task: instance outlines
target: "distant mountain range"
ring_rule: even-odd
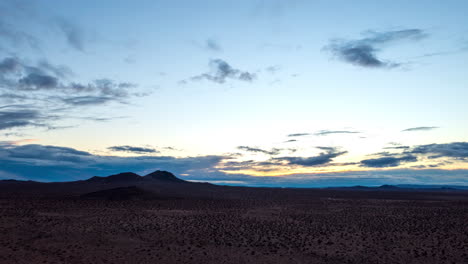
[[[346,189],[367,190],[398,190],[402,191],[403,190],[468,190],[468,186],[452,185],[426,185],[406,184],[400,184],[396,185],[392,185],[370,186],[363,186],[359,185],[346,187],[328,187],[328,189]]]
[[[179,178],[170,172],[158,170],[144,176],[129,172],[121,173],[104,177],[95,176],[85,180],[65,182],[51,182],[47,183],[31,181],[7,180],[0,180],[0,198],[25,197],[50,197],[96,199],[124,200],[129,199],[159,199],[201,197],[212,199],[272,199],[272,197],[299,197],[304,200],[313,197],[325,197],[329,198],[350,197],[366,198],[371,197],[386,199],[395,199],[399,197],[414,196],[425,199],[441,195],[466,196],[468,190],[468,186],[434,185],[384,185],[375,187],[359,186],[319,188],[283,188],[261,187],[241,187],[217,185],[207,183],[186,181]]]

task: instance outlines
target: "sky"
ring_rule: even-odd
[[[159,169],[171,171],[183,179],[233,185],[297,187],[396,184],[441,184],[468,185],[468,85],[466,79],[468,68],[468,1],[337,0],[317,1],[284,0],[118,1],[0,0],[0,179],[51,181],[70,181],[128,171],[144,174]]]

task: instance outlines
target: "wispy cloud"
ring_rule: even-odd
[[[137,85],[129,82],[118,82],[108,79],[100,79],[87,83],[68,81],[74,74],[68,67],[54,65],[45,60],[41,60],[36,64],[27,63],[17,57],[10,57],[0,59],[0,104],[9,104],[3,106],[0,115],[2,122],[0,130],[5,129],[25,127],[45,127],[52,128],[57,127],[50,124],[51,121],[66,117],[63,112],[69,112],[75,108],[89,107],[108,104],[112,102],[125,103],[133,97],[146,95],[137,91]]]
[[[312,135],[309,133],[296,133],[287,135],[289,137],[298,137]]]
[[[324,136],[334,134],[354,134],[361,133],[361,132],[345,130],[321,130],[315,133],[314,134],[314,135],[319,136]]]
[[[420,29],[406,29],[403,30],[379,32],[375,31],[369,31],[365,33],[365,37],[360,39],[350,40],[336,39],[331,41],[324,49],[331,52],[332,54],[345,62],[358,66],[372,68],[393,68],[401,66],[402,63],[379,58],[378,54],[385,46],[404,41],[418,41],[427,37],[427,33]]]
[[[451,142],[453,143],[438,144],[434,144],[420,145],[415,147],[411,150],[409,152],[413,154],[423,154],[430,155],[429,158],[439,158],[444,157],[453,158],[461,160],[465,160],[468,159],[468,142]]]
[[[0,130],[2,130],[20,127],[47,127],[48,122],[57,118],[56,116],[47,115],[36,109],[28,105],[9,105],[0,107]]]
[[[205,41],[205,48],[211,51],[213,51],[217,52],[222,51],[222,48],[220,44],[217,40],[210,38]]]
[[[274,158],[274,160],[279,161],[285,161],[289,165],[298,165],[307,167],[316,166],[320,166],[331,163],[333,159],[339,156],[343,155],[347,153],[347,151],[339,151],[338,149],[331,147],[318,147],[325,151],[316,156],[306,157],[282,157]]]
[[[282,151],[280,150],[282,149],[274,148],[270,150],[266,150],[258,148],[245,146],[241,146],[237,147],[237,148],[244,151],[257,153],[261,153],[269,155],[277,155]]]
[[[402,132],[407,132],[424,131],[428,131],[440,128],[435,126],[430,126],[426,127],[422,126],[424,127],[415,127],[402,130]]]
[[[84,52],[85,50],[84,46],[85,40],[84,30],[80,27],[74,23],[67,19],[63,18],[57,18],[56,23],[59,28],[66,38],[68,44],[75,49],[79,51]]]
[[[189,79],[192,81],[208,80],[210,81],[221,84],[225,83],[227,79],[239,80],[240,81],[251,82],[256,79],[256,74],[248,71],[244,71],[239,69],[234,68],[229,64],[225,61],[221,59],[214,59],[210,60],[209,64],[212,69],[211,72],[209,72],[194,76]]]
[[[132,146],[125,145],[121,146],[116,146],[108,147],[109,150],[119,152],[123,152],[139,154],[144,154],[159,153],[159,151],[153,148],[143,147],[138,147]]]
[[[415,162],[417,161],[417,157],[410,155],[404,155],[406,156],[398,157],[384,157],[372,159],[367,159],[360,162],[362,167],[380,168],[389,167],[396,167],[405,162]]]

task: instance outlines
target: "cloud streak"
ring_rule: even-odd
[[[336,39],[331,41],[324,49],[332,53],[336,57],[347,63],[357,66],[369,68],[384,68],[388,69],[397,67],[401,67],[402,63],[387,60],[379,58],[378,53],[382,51],[385,46],[396,44],[403,41],[418,41],[427,37],[427,33],[420,29],[406,29],[402,30],[380,32],[374,31],[369,31],[365,33],[365,37],[360,39],[350,40]]]
[[[417,161],[417,157],[409,155],[405,155],[407,156],[397,157],[383,157],[374,159],[370,159],[362,160],[360,163],[362,167],[379,168],[392,167],[396,167],[400,165],[402,163],[411,162],[415,162]]]
[[[108,147],[109,150],[117,152],[123,152],[139,154],[149,154],[154,153],[152,154],[159,153],[159,151],[153,148],[138,147],[132,146],[124,145],[122,146],[116,146]]]
[[[298,165],[306,167],[310,167],[324,165],[331,163],[333,159],[339,156],[343,155],[347,153],[347,151],[338,151],[338,149],[331,147],[320,147],[318,148],[326,151],[316,156],[306,157],[282,157],[274,158],[274,160],[279,161],[285,162],[289,165]]]
[[[82,108],[103,105],[113,102],[126,103],[130,98],[143,95],[136,90],[137,85],[129,82],[118,82],[108,79],[100,79],[87,83],[71,82],[67,80],[75,74],[65,66],[58,66],[42,60],[35,64],[26,63],[17,57],[8,56],[0,60],[0,103],[9,103],[1,108],[0,115],[1,124],[0,130],[13,128],[36,127],[42,127],[55,128],[50,123],[55,120],[66,118],[66,114],[78,107]],[[55,113],[50,114],[51,110]]]
[[[461,160],[465,160],[468,159],[468,142],[451,142],[453,143],[438,144],[434,144],[420,145],[415,147],[409,152],[413,154],[421,154],[430,155],[429,158],[439,158],[444,157],[453,158]]]
[[[65,36],[68,44],[75,49],[79,51],[84,52],[84,31],[79,27],[75,24],[68,20],[63,18],[61,18],[56,21],[57,25],[61,31]]]
[[[214,59],[209,61],[209,66],[213,69],[209,72],[194,76],[189,79],[192,81],[208,80],[216,83],[221,84],[225,83],[227,79],[238,80],[240,81],[251,82],[256,79],[256,74],[254,73],[234,68],[229,64],[225,61],[221,59]]]
[[[261,153],[269,155],[278,155],[281,151],[281,149],[275,148],[271,149],[270,151],[258,148],[245,146],[239,146],[238,149],[248,152]]]
[[[428,131],[440,128],[435,126],[426,127],[422,126],[423,127],[415,127],[402,130],[401,132],[407,132],[424,131]]]
[[[334,134],[353,134],[362,133],[360,132],[355,131],[341,130],[321,130],[315,133],[314,134],[314,135],[319,136],[324,136]]]

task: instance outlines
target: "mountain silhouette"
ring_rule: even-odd
[[[142,177],[137,174],[130,172],[123,172],[125,173],[121,173],[104,177],[95,176],[85,181],[89,182],[104,183],[123,182],[128,182],[141,181]]]
[[[95,176],[86,180],[86,182],[101,183],[113,183],[126,182],[135,183],[145,181],[153,181],[176,182],[187,182],[178,178],[173,174],[167,171],[162,171],[158,170],[144,176],[139,175],[131,172],[126,172],[108,176],[106,177]]]
[[[173,182],[186,182],[183,180],[178,178],[173,174],[167,171],[163,171],[157,170],[157,171],[150,173],[143,177],[146,180],[155,180]]]

